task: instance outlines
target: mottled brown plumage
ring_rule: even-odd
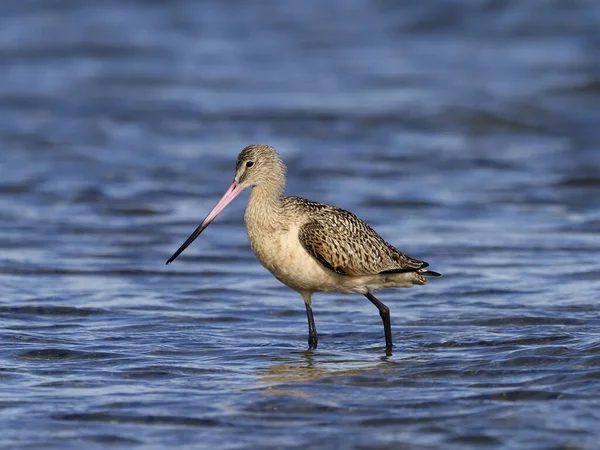
[[[426,283],[425,275],[440,276],[435,272],[426,270],[427,263],[410,257],[400,252],[376,233],[368,224],[353,214],[337,207],[319,203],[297,197],[282,197],[285,186],[286,168],[274,148],[266,145],[251,145],[242,150],[236,161],[236,172],[234,181],[219,203],[188,239],[167,262],[171,262],[195,239],[227,204],[246,187],[253,187],[245,215],[246,227],[252,249],[261,263],[280,281],[301,294],[304,299],[309,323],[309,348],[317,348],[317,335],[312,312],[311,297],[313,293],[330,291],[363,293],[379,310],[384,323],[386,345],[389,349],[392,344],[389,309],[372,295],[372,291],[388,287],[409,287],[413,285]]]
[[[329,269],[343,275],[356,276],[374,275],[384,273],[415,271],[428,266],[428,264],[405,255],[396,249],[375,232],[369,225],[355,215],[345,210],[329,205],[320,204],[297,197],[286,197],[283,201],[284,205],[289,205],[307,215],[310,219],[300,228],[298,237],[302,245],[308,253]]]

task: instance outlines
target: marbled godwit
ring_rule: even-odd
[[[286,182],[286,167],[273,147],[266,145],[251,145],[242,150],[237,159],[234,181],[218,203],[192,234],[168,260],[167,265],[186,249],[227,205],[245,188],[253,187],[245,214],[245,223],[251,247],[260,262],[281,282],[299,293],[304,299],[308,319],[309,335],[308,344],[310,350],[317,347],[318,337],[312,312],[311,297],[314,292],[358,292],[364,294],[378,309],[384,325],[386,348],[392,348],[392,338],[389,308],[373,296],[372,292],[380,288],[407,287],[428,282],[423,275],[440,276],[437,272],[426,270],[428,263],[407,256],[396,249],[382,238],[367,224],[352,213],[336,207],[296,197],[282,197]]]

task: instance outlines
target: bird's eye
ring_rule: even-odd
[[[246,163],[246,167],[248,167],[248,168],[253,166],[254,164],[254,162],[253,161],[249,161],[247,162]]]

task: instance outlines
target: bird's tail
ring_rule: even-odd
[[[437,272],[429,270],[422,269],[417,272],[421,275],[430,276],[434,276],[438,277],[442,275],[441,274]]]

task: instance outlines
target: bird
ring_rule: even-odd
[[[304,301],[308,322],[308,350],[317,349],[318,337],[312,309],[312,295],[317,292],[361,293],[378,309],[383,323],[386,348],[389,352],[393,346],[389,308],[374,296],[373,292],[383,288],[398,288],[426,284],[428,276],[438,276],[442,274],[427,269],[429,263],[411,257],[399,251],[385,240],[364,221],[352,213],[337,207],[293,196],[283,196],[286,184],[286,166],[273,146],[262,144],[246,146],[237,157],[234,180],[223,196],[191,235],[165,263],[170,264],[199,236],[225,207],[246,188],[252,188],[244,216],[247,233],[251,248],[259,261],[278,280],[301,295]]]

